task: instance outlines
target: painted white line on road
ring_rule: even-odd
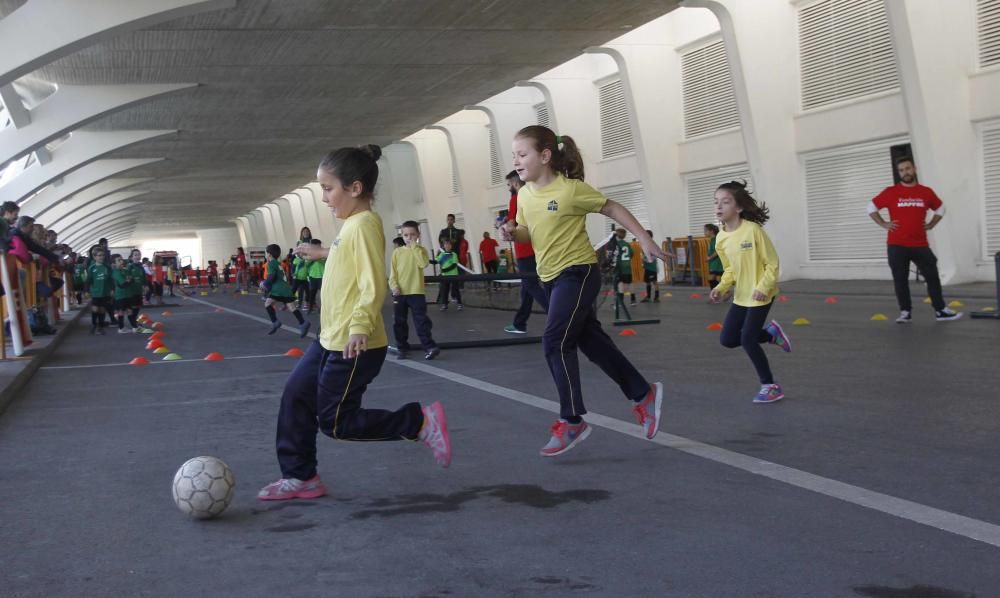
[[[672,449],[813,492],[994,546],[1000,548],[1000,526],[954,513],[838,481],[679,436],[660,432],[652,442]],[[553,413],[559,414],[559,406],[557,402],[460,374],[417,361],[402,360],[389,362]],[[587,423],[646,441],[639,425],[588,411]],[[268,322],[261,318],[223,307],[227,311],[251,319]]]

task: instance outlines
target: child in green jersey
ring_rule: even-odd
[[[106,255],[103,248],[97,246],[92,251],[93,263],[89,266],[87,274],[92,302],[92,325],[90,333],[104,335],[104,315],[111,309],[112,285],[112,271],[105,263]]]
[[[286,279],[286,274],[279,261],[281,254],[281,247],[275,244],[267,245],[266,252],[269,257],[267,268],[267,278],[259,284],[261,288],[266,294],[265,308],[272,325],[268,334],[274,334],[282,325],[276,315],[275,305],[279,305],[280,309],[284,311],[288,310],[288,304],[294,302],[293,292]],[[295,307],[292,311],[299,325],[300,338],[304,338],[308,332],[310,323],[304,319],[299,309]]]

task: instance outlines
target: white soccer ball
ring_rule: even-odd
[[[218,516],[227,508],[233,498],[235,486],[235,476],[226,463],[216,457],[200,456],[189,460],[182,465],[175,475],[172,490],[174,502],[181,511],[195,519],[208,519]]]

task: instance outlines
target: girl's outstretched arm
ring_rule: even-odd
[[[647,256],[654,257],[666,261],[667,255],[654,241],[630,211],[622,205],[614,200],[608,199],[600,212],[603,215],[613,219],[620,224],[627,230],[638,240],[643,251]]]

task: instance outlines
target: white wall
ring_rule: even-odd
[[[215,260],[220,268],[229,261],[230,257],[236,253],[236,247],[242,246],[237,228],[234,226],[221,228],[203,229],[196,231],[197,236],[201,242],[201,262],[194,262],[206,268],[210,260]]]

